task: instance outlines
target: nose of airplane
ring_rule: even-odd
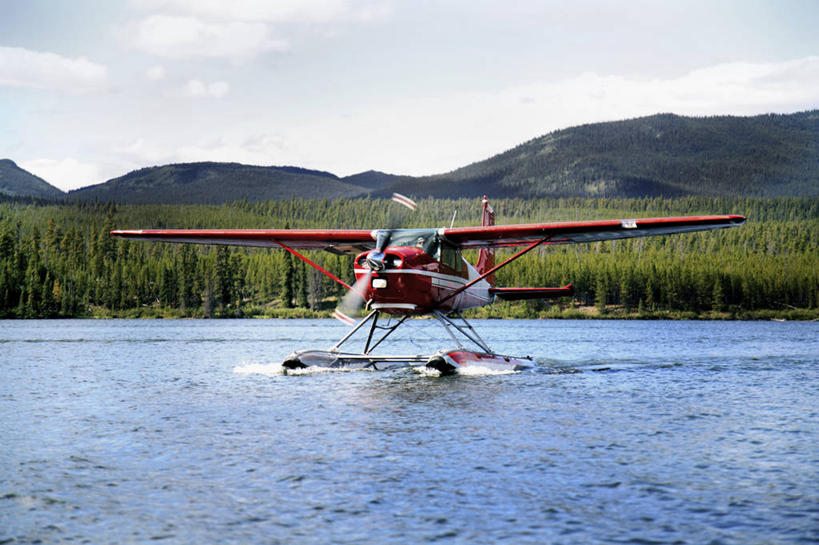
[[[384,258],[385,256],[383,252],[373,251],[367,256],[366,260],[369,267],[372,271],[382,271],[385,267]]]

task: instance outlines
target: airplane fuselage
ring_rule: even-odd
[[[383,266],[378,270],[369,263],[375,250],[359,254],[355,262],[355,275],[359,285],[364,282],[363,290],[370,307],[390,314],[411,315],[427,314],[435,310],[446,312],[483,306],[492,303],[494,299],[489,290],[490,284],[485,280],[481,280],[455,296],[447,299],[454,292],[480,276],[476,269],[462,258],[459,251],[447,256],[448,248],[438,252],[438,258],[419,247],[401,246],[390,246],[377,256]]]

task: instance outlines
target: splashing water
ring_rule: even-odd
[[[282,363],[270,363],[266,364],[260,363],[247,363],[233,367],[234,374],[249,375],[280,376],[282,375],[295,376],[345,372],[362,371],[372,372],[374,369],[366,368],[338,368],[315,366],[310,366],[299,369],[292,369],[284,367]]]

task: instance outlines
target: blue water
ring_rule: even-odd
[[[541,365],[533,372],[442,377],[407,370],[282,374],[278,362],[294,348],[326,348],[344,333],[343,325],[321,320],[153,321],[77,321],[0,321],[0,543],[403,543],[561,543],[724,544],[817,543],[819,534],[819,323],[757,322],[477,321],[475,326],[497,351],[535,357]],[[450,344],[433,321],[423,320],[396,334],[393,351],[420,353]]]

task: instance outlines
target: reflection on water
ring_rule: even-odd
[[[498,351],[535,357],[540,366],[531,372],[444,377],[410,370],[282,374],[280,360],[295,348],[328,348],[344,331],[333,322],[315,320],[183,321],[0,321],[0,456],[0,542],[138,542],[405,543],[409,542],[614,543],[798,543],[816,541],[819,470],[817,453],[819,324],[770,323],[478,321],[477,328]],[[431,321],[421,321],[390,347],[398,352],[432,351],[440,345]]]

